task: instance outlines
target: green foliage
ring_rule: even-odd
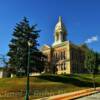
[[[98,72],[98,69],[100,62],[99,63],[100,60],[98,56],[99,56],[98,53],[94,52],[94,51],[89,49],[88,47],[85,52],[85,68],[89,71],[87,72],[91,73],[93,78],[92,77],[93,82],[93,86],[95,90],[96,89],[95,82],[95,74],[99,73]]]
[[[80,46],[85,49],[89,49],[87,45],[88,44],[83,43],[85,44],[81,44]]]
[[[88,71],[91,73],[95,73],[93,74],[97,73],[95,74],[99,73],[100,59],[100,54],[96,52],[95,52],[87,47],[86,46],[85,55],[85,68],[89,70]]]
[[[28,46],[28,40],[31,44],[30,49],[30,57],[29,62],[30,60],[29,64],[30,62],[30,72],[32,72],[34,70],[40,71],[43,70],[43,67],[40,66],[41,62],[40,61],[42,60],[38,60],[42,57],[44,57],[41,52],[37,49],[38,44],[39,45],[37,41],[38,36],[39,38],[39,32],[41,31],[37,30],[36,26],[38,25],[30,25],[29,22],[25,16],[22,21],[19,23],[17,23],[14,29],[13,33],[13,37],[10,42],[9,46],[10,50],[9,49],[8,56],[10,57],[9,62],[9,66],[10,66],[9,70],[14,73],[18,74],[19,71],[22,70],[20,71],[25,71],[26,74],[27,68],[28,52],[29,51]],[[38,64],[39,67],[35,66]]]
[[[96,59],[95,54],[92,50],[86,50],[85,55],[85,66],[88,70],[89,72],[94,73],[95,68],[96,66],[95,67],[96,63]]]

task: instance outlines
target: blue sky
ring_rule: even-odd
[[[96,51],[100,52],[100,0],[0,0],[0,54],[5,54],[7,53],[9,49],[8,45],[12,37],[12,35],[13,29],[18,22],[21,21],[24,16],[28,17],[31,24],[38,24],[37,28],[42,30],[40,33],[40,37],[38,40],[38,41],[41,47],[44,44],[52,44],[54,40],[53,38],[54,28],[58,20],[58,16],[62,16],[63,20],[64,23],[68,32],[68,40],[69,40],[76,44],[82,44],[89,39],[92,40],[88,43],[89,47],[93,48]]]

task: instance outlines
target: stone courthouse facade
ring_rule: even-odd
[[[48,62],[46,66],[45,71],[48,72],[58,74],[66,74],[79,73],[83,73],[84,71],[84,61],[85,57],[84,54],[84,50],[81,46],[77,46],[72,43],[66,39],[66,38],[68,34],[61,17],[59,17],[59,19],[55,27],[54,34],[54,44],[53,42],[52,46],[46,45],[42,46],[41,50],[47,57]]]

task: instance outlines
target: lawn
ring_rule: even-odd
[[[93,87],[92,79],[92,75],[88,74],[83,74],[67,75],[54,75],[46,74],[45,76],[45,74],[40,76],[34,77],[30,77],[30,98],[38,98],[46,96],[54,95],[58,94],[65,93],[78,90],[86,88]],[[6,78],[0,79],[0,100],[24,100],[25,91],[26,87],[26,78],[24,77],[22,78]],[[100,75],[96,75],[96,86],[99,87],[100,87]]]

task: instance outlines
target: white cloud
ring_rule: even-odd
[[[85,43],[90,43],[98,41],[98,36],[92,36],[92,37],[86,40]]]

